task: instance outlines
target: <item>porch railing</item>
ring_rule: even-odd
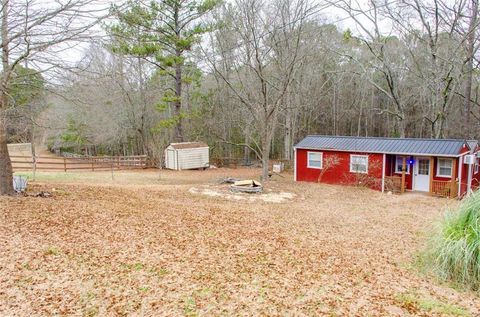
[[[437,196],[455,198],[458,196],[458,182],[456,181],[446,181],[432,180],[431,194]]]
[[[448,181],[432,180],[431,194],[435,196],[444,197],[456,198],[458,195],[458,181]],[[401,177],[397,176],[385,176],[385,191],[389,191],[395,193],[401,193]]]
[[[401,186],[402,178],[398,176],[385,176],[385,191],[388,192],[397,193],[401,193]]]

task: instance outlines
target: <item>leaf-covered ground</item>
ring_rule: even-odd
[[[189,189],[202,183],[211,186],[222,176],[253,176],[258,170],[231,170],[220,169],[201,172],[135,172],[115,173],[113,181],[108,173],[62,174],[41,174],[31,191],[48,190],[54,194],[51,198],[0,198],[0,316],[48,316],[52,315],[99,316],[126,315],[130,316],[217,315],[315,316],[479,316],[480,300],[477,294],[455,290],[420,274],[412,265],[415,255],[419,251],[432,222],[458,202],[413,194],[395,196],[358,188],[292,182],[289,174],[268,184],[272,192],[291,192],[295,198],[283,203],[230,199],[195,194]]]

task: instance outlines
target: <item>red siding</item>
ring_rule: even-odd
[[[474,190],[479,188],[480,186],[480,168],[479,166],[479,170],[476,174],[475,171],[475,167],[473,164],[472,169],[472,189]],[[475,154],[476,156],[476,153]]]
[[[347,152],[335,151],[296,149],[296,181],[320,182],[332,184],[361,184],[369,187],[373,189],[381,190],[382,169],[383,161],[383,154],[366,153],[358,152]],[[364,155],[368,156],[368,174],[350,172],[350,154],[359,155]],[[467,190],[469,164],[460,164],[459,158],[454,158],[456,161],[456,172],[453,179],[459,180],[461,168],[461,183],[459,196],[463,196]],[[323,170],[307,167],[307,152],[319,152],[323,153]],[[395,155],[386,155],[385,168],[385,176],[397,175],[401,177],[401,173],[395,173]],[[472,189],[480,188],[480,169],[476,174],[474,171],[474,165],[471,165],[472,173]],[[437,176],[437,166],[439,157],[434,157],[433,180],[451,181],[451,177],[445,177]],[[406,174],[406,189],[412,190],[412,179],[414,170],[414,166],[410,165],[410,174]],[[339,162],[333,166],[327,167],[326,162],[333,157]],[[469,150],[466,149],[460,153],[464,153]],[[411,157],[407,156],[407,160]]]
[[[462,195],[466,193],[467,192],[468,176],[468,167],[472,168],[471,169],[471,189],[473,190],[477,190],[480,186],[480,168],[479,166],[479,170],[476,174],[475,171],[475,164],[470,165],[464,164],[464,168],[462,172],[462,178],[461,183],[462,181],[461,193]],[[473,155],[477,156],[477,152],[474,152]]]
[[[460,192],[458,193],[459,197],[463,197],[467,192],[468,177],[469,167],[473,168],[473,165],[463,164],[463,162],[462,161],[462,166],[460,166],[460,160],[458,157],[457,162],[457,172],[455,176],[456,180],[461,182],[460,188]],[[464,146],[460,152],[460,154],[466,154],[470,153],[470,150],[464,144]],[[459,179],[460,175],[460,168],[461,170],[461,180]],[[473,181],[473,170],[472,168],[472,183]]]
[[[320,182],[332,184],[362,184],[377,190],[381,190],[382,167],[383,158],[383,154],[354,153],[348,152],[326,151],[321,151],[298,149],[297,148],[296,175],[298,181]],[[336,157],[339,163],[334,166],[327,167],[320,178],[321,169],[307,168],[307,152],[323,152],[323,164],[326,168],[326,162],[329,158]],[[368,174],[356,173],[350,172],[350,154],[359,155],[368,155]]]
[[[462,161],[461,172],[461,180],[459,179],[460,177],[460,171],[458,171],[456,176],[456,180],[461,182],[459,196],[462,196],[466,194],[467,193],[468,175],[469,171],[469,167],[473,167],[473,165],[463,164],[463,162]],[[457,167],[460,166],[458,165],[460,161],[458,158],[457,163]]]
[[[324,151],[297,149],[296,173],[298,181],[320,182],[332,184],[362,184],[374,189],[381,190],[382,166],[383,158],[383,154],[379,154],[355,152]],[[307,167],[307,152],[322,152],[324,168],[326,167],[326,161],[331,157],[335,156],[338,160],[338,164],[328,168],[320,175],[323,170]],[[368,174],[361,174],[350,172],[350,154],[361,155],[367,155],[369,160],[368,169]],[[459,170],[462,169],[461,191],[460,195],[465,194],[467,189],[468,165],[464,164],[460,166],[458,157],[454,159],[457,161],[456,173],[454,178],[458,180],[459,176]],[[401,173],[395,173],[395,155],[386,155],[385,168],[385,176],[397,175],[401,177]],[[434,157],[433,179],[438,180],[449,181],[451,177],[445,177],[437,176],[438,157]],[[410,174],[406,174],[406,189],[412,190],[412,179],[414,170],[414,166],[410,165]],[[480,168],[478,173],[472,173],[472,188],[480,187]]]

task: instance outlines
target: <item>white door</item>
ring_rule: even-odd
[[[414,190],[428,192],[430,189],[430,158],[425,158],[417,157],[414,166],[414,178],[413,182],[414,186]]]

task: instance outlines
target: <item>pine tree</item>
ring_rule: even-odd
[[[174,116],[170,121],[174,122],[175,130],[175,139],[182,142],[184,138],[182,124],[184,115],[182,107],[182,89],[184,84],[192,81],[185,73],[186,61],[193,46],[200,40],[200,36],[209,30],[208,24],[201,22],[200,18],[220,4],[219,0],[206,0],[202,1],[186,0],[170,0],[152,1],[146,4],[141,1],[132,0],[127,3],[126,7],[113,7],[113,14],[118,20],[108,28],[116,41],[112,48],[114,52],[144,58],[157,67],[160,74],[171,79],[171,85],[162,98],[162,103],[172,105],[174,110]]]

